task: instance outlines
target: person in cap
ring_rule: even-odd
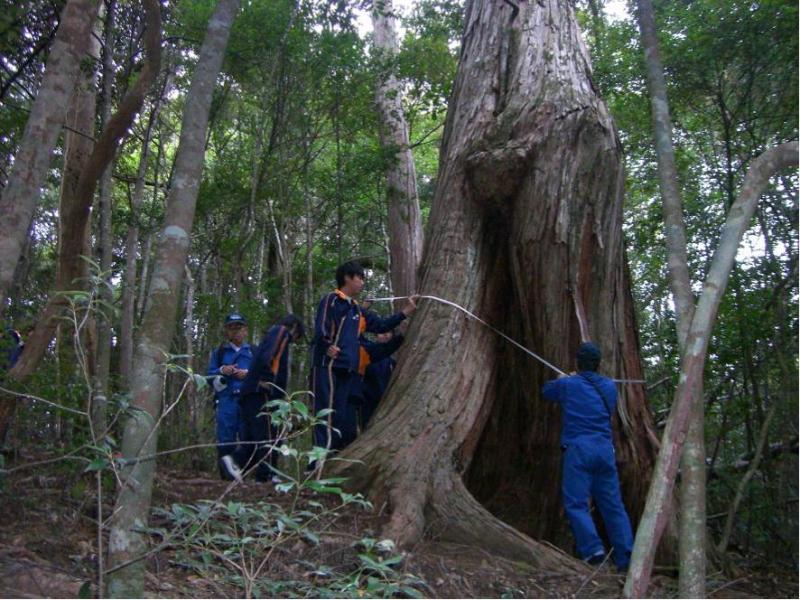
[[[241,424],[239,402],[241,388],[250,366],[252,358],[251,348],[247,341],[247,320],[239,313],[231,313],[225,318],[224,329],[226,341],[211,353],[207,374],[211,379],[215,395],[215,406],[217,445],[220,473],[221,477],[226,480],[241,479],[241,473],[232,455],[236,449],[238,441],[241,437]]]
[[[390,331],[414,312],[416,296],[409,298],[402,311],[385,318],[359,305],[356,299],[364,287],[365,273],[363,268],[358,262],[350,261],[339,266],[336,271],[337,288],[322,298],[316,313],[314,338],[312,342],[312,361],[311,384],[315,400],[315,414],[326,407],[334,410],[327,419],[329,424],[316,426],[314,434],[314,445],[333,450],[341,450],[354,440],[357,434],[357,420],[356,407],[349,399],[358,391],[368,360],[367,352],[361,345],[361,337],[364,332],[381,333]]]
[[[604,546],[597,532],[590,510],[590,500],[593,499],[601,515],[613,549],[613,560],[620,573],[628,570],[633,542],[633,536],[629,518],[622,501],[613,444],[611,421],[617,402],[617,392],[613,381],[597,373],[601,358],[600,348],[588,341],[580,346],[576,356],[579,373],[568,376],[560,375],[558,379],[545,383],[543,390],[544,399],[561,405],[562,425],[560,441],[563,452],[562,491],[565,511],[575,538],[578,556],[591,564],[600,564],[605,558]]]
[[[305,328],[299,317],[290,313],[267,330],[262,340],[254,352],[250,368],[242,384],[239,402],[240,406],[240,414],[243,424],[243,442],[234,454],[238,466],[248,470],[254,467],[256,480],[279,482],[278,478],[270,467],[276,467],[278,454],[272,447],[279,445],[278,430],[272,423],[266,403],[271,400],[284,399],[286,395],[290,357],[290,344],[305,336]]]

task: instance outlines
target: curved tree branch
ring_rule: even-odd
[[[680,380],[662,441],[662,445],[645,508],[638,529],[629,573],[624,592],[626,597],[644,597],[648,587],[657,545],[668,519],[668,499],[672,492],[692,407],[692,396],[701,384],[708,343],[713,326],[742,237],[750,224],[759,200],[772,176],[784,169],[798,164],[798,141],[785,143],[767,150],[752,161],[737,199],[731,207],[700,298],[691,325],[686,343],[686,351],[682,359]]]
[[[74,192],[61,203],[66,209],[60,214],[62,237],[60,241],[58,280],[45,309],[26,345],[26,350],[10,373],[13,378],[19,381],[26,379],[36,368],[54,335],[57,324],[57,317],[64,305],[64,297],[59,293],[73,288],[75,279],[83,276],[84,262],[80,259],[86,239],[88,223],[96,185],[106,167],[113,158],[118,144],[134,120],[160,68],[161,56],[161,12],[158,0],[143,0],[146,28],[144,39],[146,58],[138,78],[122,100],[118,108],[99,137],[81,174]]]

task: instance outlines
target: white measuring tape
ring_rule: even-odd
[[[487,322],[465,308],[451,301],[431,295],[417,295],[418,298],[432,300],[455,308],[482,324],[518,348],[562,376],[568,374],[539,355],[522,345]],[[363,302],[385,302],[408,299],[410,296],[399,296],[397,297],[373,298],[368,298]],[[624,384],[630,383],[645,384],[646,380],[624,379],[614,379],[613,382]]]

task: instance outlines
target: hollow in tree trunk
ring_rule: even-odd
[[[641,379],[642,373],[621,230],[624,174],[621,149],[611,117],[592,82],[590,62],[569,1],[561,0],[516,3],[474,0],[467,3],[461,59],[444,132],[438,180],[420,271],[421,293],[440,296],[467,308],[562,368],[572,370],[572,359],[581,340],[589,337],[602,347],[604,373],[618,378]],[[413,542],[426,533],[448,540],[477,545],[502,555],[550,566],[565,559],[498,519],[492,512],[531,536],[557,538],[561,529],[559,423],[557,407],[545,405],[539,390],[554,373],[489,330],[447,306],[424,299],[414,319],[396,373],[371,427],[344,455],[362,462],[337,466],[351,477],[353,488],[368,490],[378,505],[387,500],[392,514],[385,533],[402,542]],[[641,384],[621,385],[616,437],[622,465],[623,492],[634,522],[646,492],[657,443]]]

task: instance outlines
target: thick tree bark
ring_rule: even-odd
[[[647,71],[647,79],[651,102],[652,119],[664,219],[669,278],[677,319],[677,335],[681,357],[685,352],[686,338],[692,321],[695,305],[689,274],[687,242],[672,136],[672,126],[652,3],[648,0],[638,0],[638,17]],[[706,596],[706,477],[704,427],[704,409],[701,386],[696,390],[682,463],[681,505],[679,535],[679,589],[681,597],[702,598]]]
[[[210,19],[190,88],[186,98],[174,175],[168,198],[164,227],[160,233],[149,291],[149,300],[136,346],[132,384],[132,415],[125,424],[122,448],[123,457],[133,462],[121,470],[121,483],[109,537],[109,563],[112,569],[108,585],[108,595],[114,597],[141,597],[143,593],[144,563],[141,559],[148,540],[138,527],[148,520],[155,469],[155,460],[136,461],[137,457],[155,454],[157,443],[157,422],[160,414],[165,352],[168,352],[174,332],[178,299],[190,242],[189,235],[193,222],[205,151],[205,137],[215,82],[221,67],[231,27],[239,6],[239,0],[219,0]]]
[[[91,30],[97,13],[98,0],[70,0],[64,8],[57,33],[47,61],[41,86],[28,118],[20,147],[0,202],[0,312],[4,308],[7,295],[13,279],[15,269],[23,248],[51,159],[51,155],[57,143],[79,72],[81,61],[86,57]]]
[[[734,263],[739,244],[753,217],[759,198],[773,175],[784,169],[798,164],[798,142],[789,142],[767,150],[751,162],[740,193],[729,212],[693,318],[686,343],[686,351],[682,359],[679,383],[664,433],[653,479],[648,495],[644,513],[639,524],[628,578],[625,587],[625,597],[643,597],[648,587],[656,548],[668,517],[667,500],[672,492],[694,400],[701,386],[708,343],[718,308]]]
[[[621,378],[641,379],[641,366],[625,267],[621,223],[624,179],[620,145],[610,116],[592,82],[590,63],[570,3],[565,0],[511,3],[476,0],[467,4],[461,59],[445,128],[438,179],[421,270],[421,293],[444,297],[475,313],[553,362],[569,369],[581,338],[588,335],[602,347],[606,373]],[[467,487],[500,515],[519,499],[508,493],[505,506],[491,502],[516,475],[532,490],[510,520],[537,536],[554,530],[559,519],[559,412],[540,398],[541,386],[555,375],[483,326],[444,305],[424,300],[412,323],[393,381],[371,427],[344,454],[361,462],[339,467],[351,476],[353,487],[369,490],[379,504],[388,500],[392,514],[386,533],[403,543],[417,540],[427,531],[450,541],[476,544],[506,556],[547,565],[566,561],[496,518],[467,491]],[[620,387],[619,438],[626,492],[631,505],[644,493],[657,445],[642,385],[630,384]]]
[[[380,69],[375,97],[380,123],[380,139],[387,163],[386,169],[390,258],[390,272],[393,294],[404,297],[415,291],[417,282],[417,271],[422,255],[423,237],[415,168],[409,142],[409,133],[402,102],[403,95],[400,83],[395,75],[398,46],[392,0],[374,0],[372,14],[375,50]]]
[[[60,214],[62,235],[59,241],[59,269],[58,280],[42,316],[26,344],[26,351],[10,372],[11,376],[18,381],[25,380],[35,369],[54,335],[59,316],[65,305],[64,299],[60,292],[72,289],[73,282],[82,276],[85,263],[81,258],[87,241],[87,228],[96,185],[106,167],[113,158],[118,144],[132,123],[160,66],[161,18],[159,0],[143,0],[146,18],[146,27],[144,39],[146,58],[142,66],[139,77],[120,103],[117,112],[110,120],[94,146],[72,194],[61,205],[70,209]]]

